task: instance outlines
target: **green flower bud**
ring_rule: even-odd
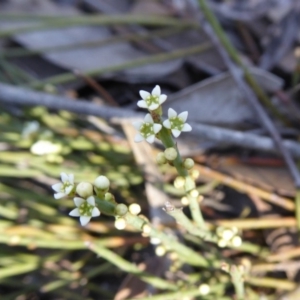
[[[128,211],[128,209],[126,205],[122,203],[120,204],[118,204],[115,209],[115,213],[116,215],[121,216],[125,215]]]
[[[109,193],[105,193],[104,198],[104,200],[111,202],[115,202],[115,198],[113,194],[108,192]]]
[[[96,178],[94,182],[95,187],[100,190],[108,190],[110,185],[110,183],[109,179],[105,176],[100,176]]]
[[[81,182],[77,185],[76,189],[76,193],[81,197],[85,199],[93,195],[93,187],[91,183],[85,182]]]
[[[186,181],[184,177],[179,176],[175,179],[174,183],[174,187],[178,189],[180,189],[184,187],[185,185],[185,181]]]
[[[178,154],[176,149],[172,147],[165,149],[164,153],[165,157],[168,161],[172,161],[176,159]]]
[[[189,170],[193,168],[194,166],[194,160],[190,158],[188,158],[184,160],[184,164],[183,164],[185,169]]]
[[[160,165],[162,165],[166,163],[167,161],[164,153],[163,152],[159,152],[156,157],[156,162]]]

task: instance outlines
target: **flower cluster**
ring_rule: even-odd
[[[173,136],[177,138],[183,132],[187,132],[192,130],[192,127],[188,124],[186,122],[188,115],[187,111],[177,114],[175,110],[169,107],[168,114],[168,119],[162,122],[159,117],[159,121],[154,121],[154,116],[161,115],[161,105],[166,101],[167,97],[165,94],[161,94],[160,86],[156,85],[151,93],[141,90],[140,95],[142,99],[137,102],[137,105],[142,108],[148,109],[150,113],[146,114],[146,115],[143,121],[138,121],[133,123],[133,125],[138,131],[138,132],[135,138],[135,142],[140,142],[145,140],[150,143],[153,143],[157,135],[161,130],[163,126],[168,129],[172,132]],[[156,116],[155,120],[158,118]]]
[[[99,196],[104,199],[111,199],[110,194],[108,192],[110,184],[108,178],[104,176],[100,176],[96,178],[93,185],[88,182],[80,182],[77,186],[74,182],[74,175],[72,174],[61,173],[61,182],[56,184],[52,185],[52,189],[55,191],[54,198],[59,199],[65,197],[65,196],[74,197],[73,201],[76,207],[68,215],[75,217],[79,217],[81,225],[84,226],[88,224],[92,217],[96,217],[100,215],[100,211],[96,204],[96,196],[94,196],[94,191],[98,197]]]

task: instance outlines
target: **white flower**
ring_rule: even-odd
[[[91,196],[87,198],[87,200],[83,199],[84,198],[76,197],[74,198],[74,202],[76,206],[76,208],[72,210],[69,214],[71,216],[76,217],[80,217],[80,222],[82,226],[86,226],[92,217],[96,217],[100,215],[100,210],[96,207],[95,202],[95,196]]]
[[[139,131],[134,140],[136,142],[140,142],[144,140],[145,140],[150,143],[153,143],[155,139],[155,135],[161,130],[162,126],[161,124],[155,123],[154,122],[150,114],[147,114],[144,119],[144,121],[138,121],[133,123],[133,126]]]
[[[61,173],[61,180],[62,182],[52,185],[52,189],[57,193],[53,194],[55,199],[59,199],[67,195],[69,195],[74,188],[74,175],[72,174]]]
[[[139,92],[142,99],[143,100],[138,101],[137,105],[142,108],[145,108],[151,111],[156,110],[160,105],[166,101],[167,97],[165,94],[161,94],[161,90],[159,85],[156,85],[151,94],[149,92],[141,90],[140,92]]]
[[[163,122],[164,127],[171,129],[173,135],[177,138],[181,133],[182,132],[187,132],[192,130],[192,128],[189,124],[185,123],[187,119],[188,115],[188,113],[187,111],[180,113],[177,117],[177,115],[176,111],[171,108],[169,108],[168,113],[168,119]]]

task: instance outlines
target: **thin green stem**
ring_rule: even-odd
[[[177,158],[172,162],[177,171],[179,175],[185,178],[185,191],[187,194],[189,201],[189,205],[193,220],[194,220],[199,228],[205,229],[206,225],[198,202],[198,197],[194,197],[190,192],[195,189],[195,183],[193,179],[189,176],[187,171],[183,165],[183,161],[179,152],[177,146],[174,142],[170,132],[166,127],[162,127],[159,136],[162,142],[166,148],[172,147],[176,149],[177,153]]]
[[[51,52],[58,52],[71,50],[75,48],[83,47],[87,48],[94,47],[99,47],[122,42],[126,41],[133,42],[138,42],[155,38],[160,38],[176,34],[184,30],[184,28],[167,28],[167,29],[151,31],[150,32],[134,33],[126,34],[119,36],[113,36],[103,40],[97,40],[81,43],[77,43],[75,44],[45,47],[40,48],[31,50],[27,49],[19,48],[10,48],[6,50],[2,50],[0,53],[3,57],[16,57],[29,56]]]
[[[154,300],[164,300],[185,299],[189,299],[197,296],[201,296],[201,300],[209,300],[213,299],[224,300],[229,300],[232,298],[226,297],[220,297],[215,294],[211,295],[204,296],[201,294],[201,290],[198,289],[200,288],[196,288],[192,287],[194,288],[184,289],[180,290],[174,293],[174,292],[167,293],[156,295],[151,296],[151,298],[147,297],[143,298],[139,298],[139,300],[145,300],[149,299]],[[210,286],[210,293],[217,293],[224,292],[225,284],[216,284],[212,286]],[[131,299],[129,300],[133,300],[135,299]]]
[[[162,289],[173,290],[177,290],[178,288],[175,283],[171,283],[165,280],[140,270],[136,265],[127,261],[123,258],[112,251],[108,249],[103,247],[96,242],[89,245],[90,250],[96,253],[101,257],[110,262],[122,270],[129,273],[136,275],[144,281],[152,285],[157,288]]]
[[[244,270],[242,266],[240,266],[232,265],[229,272],[231,276],[232,282],[234,286],[236,294],[236,299],[239,300],[244,300],[245,298],[244,279]]]
[[[212,44],[206,43],[199,46],[192,47],[184,49],[178,50],[173,51],[168,53],[162,53],[141,58],[137,59],[121,64],[107,67],[99,69],[91,70],[83,73],[83,75],[90,76],[99,76],[104,74],[122,71],[128,69],[150,64],[158,63],[183,57],[200,53],[210,48]],[[60,75],[54,76],[42,81],[35,81],[28,85],[33,88],[43,88],[46,84],[50,84],[54,85],[59,84],[64,84],[77,79],[77,76],[72,73],[65,73]]]
[[[182,226],[191,234],[199,237],[207,241],[216,243],[219,241],[218,240],[217,236],[213,235],[208,230],[204,230],[203,231],[204,227],[195,226],[187,216],[183,213],[182,209],[176,209],[174,206],[170,205],[172,206],[168,206],[166,212],[170,215]]]
[[[148,223],[143,219],[137,216],[132,215],[128,212],[125,217],[128,224],[129,224],[139,231],[143,231],[144,226],[149,226],[149,236],[158,238],[162,243],[167,246],[168,249],[175,251],[179,255],[182,260],[191,265],[196,266],[207,267],[214,264],[214,262],[210,262],[204,258],[204,257],[193,250],[177,241],[174,237],[170,236],[163,232],[154,228]],[[219,266],[214,266],[217,267]]]
[[[51,20],[52,19],[46,19],[46,21],[41,22],[37,24],[24,26],[16,28],[4,30],[0,31],[0,38],[7,37],[25,32],[44,30],[50,30],[56,28],[62,28],[75,26],[90,25],[116,25],[133,24],[137,24],[157,27],[160,26],[169,26],[185,28],[200,28],[195,22],[185,21],[178,21],[178,19],[173,18],[152,16],[140,15],[99,15],[95,16],[63,17]]]

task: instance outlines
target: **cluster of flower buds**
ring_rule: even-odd
[[[183,112],[178,115],[174,109],[169,108],[168,113],[168,119],[164,121],[158,120],[153,116],[161,115],[161,105],[166,101],[167,97],[165,94],[161,94],[161,90],[159,85],[157,84],[151,93],[141,90],[140,93],[142,100],[138,101],[137,105],[142,108],[148,109],[149,113],[145,117],[143,121],[138,121],[133,123],[133,126],[139,131],[135,138],[135,142],[140,142],[145,140],[150,143],[153,143],[158,134],[161,130],[163,126],[168,129],[172,132],[173,136],[177,138],[182,132],[187,132],[192,130],[192,127],[188,124],[186,122],[188,115],[187,111]]]
[[[108,192],[110,186],[110,182],[106,176],[100,176],[96,178],[93,185],[88,182],[80,182],[77,186],[74,182],[74,175],[72,174],[61,173],[61,182],[56,184],[52,185],[53,190],[56,191],[54,195],[55,199],[60,199],[66,196],[72,197],[74,201],[76,208],[71,211],[68,215],[75,217],[79,217],[81,225],[84,226],[88,224],[92,217],[96,217],[100,215],[100,211],[96,204],[96,199],[95,195],[98,196],[108,201],[114,201],[114,198],[112,194]]]
[[[240,236],[237,234],[239,233],[237,228],[235,227],[229,228],[225,228],[221,226],[218,226],[216,232],[218,239],[218,246],[222,248],[229,246],[233,247],[237,247],[241,246],[242,242],[242,240]]]

